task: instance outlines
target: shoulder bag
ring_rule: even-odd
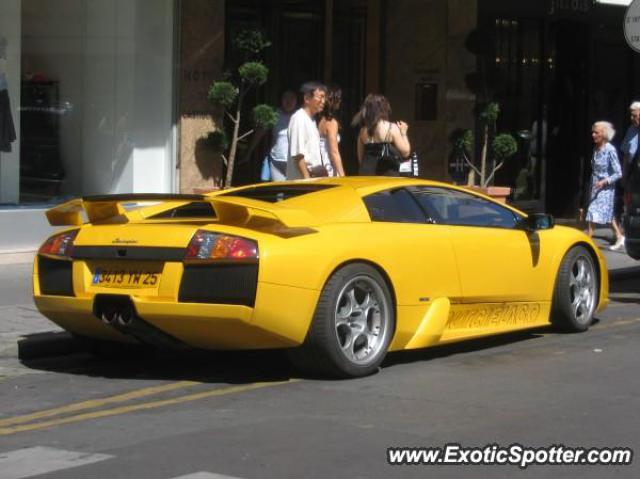
[[[319,152],[320,164],[315,165],[311,166],[307,165],[307,167],[310,177],[314,178],[321,177],[328,177],[329,173],[323,161],[323,157],[321,149],[319,147]]]
[[[389,141],[391,138],[390,134],[391,124],[389,124],[388,132],[384,141],[382,144],[380,156],[376,170],[376,174],[389,176],[390,175],[397,176],[399,171],[399,167],[403,160],[399,150]]]

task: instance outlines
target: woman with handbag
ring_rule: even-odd
[[[382,176],[399,176],[399,166],[409,155],[412,150],[407,136],[408,126],[404,121],[393,123],[389,121],[391,110],[389,102],[383,95],[369,94],[365,99],[359,113],[355,116],[352,124],[360,127],[357,145],[357,155],[359,163],[359,175],[371,176],[375,175]]]

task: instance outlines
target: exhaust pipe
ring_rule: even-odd
[[[117,295],[97,295],[94,302],[93,311],[94,316],[98,318],[105,324],[115,327],[119,325],[125,326],[130,323],[135,313],[130,300],[127,296]]]
[[[133,320],[134,313],[130,307],[117,305],[113,305],[106,308],[97,314],[104,324],[115,326],[115,325],[128,326]]]
[[[185,345],[179,340],[148,323],[138,316],[131,300],[128,296],[120,295],[96,295],[94,302],[93,312],[94,316],[121,333],[134,338],[139,342],[162,348],[177,349],[185,349]]]
[[[116,315],[115,311],[109,311],[107,312],[103,312],[100,316],[101,319],[104,324],[110,325],[115,321]]]
[[[116,319],[119,325],[125,327],[131,324],[133,320],[134,314],[131,308],[127,308],[123,310],[122,310],[116,314]]]

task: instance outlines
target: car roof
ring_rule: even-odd
[[[321,187],[314,191],[311,187],[309,193],[290,197],[280,202],[282,206],[306,210],[322,222],[370,222],[369,215],[361,198],[377,192],[396,188],[421,185],[447,188],[462,191],[493,200],[477,191],[471,191],[465,187],[432,180],[417,178],[373,176],[349,176],[345,177],[329,177],[254,184],[215,192],[206,196],[227,196],[231,199],[235,196],[242,197],[245,190],[255,190],[263,187],[271,189],[281,186],[285,189],[296,189],[296,187],[317,185]],[[509,205],[502,205],[519,214],[524,213]]]
[[[373,176],[347,176],[345,177],[329,177],[293,180],[248,185],[228,190],[211,193],[215,195],[219,194],[232,195],[237,191],[239,192],[251,188],[282,186],[289,187],[296,185],[311,185],[315,184],[320,185],[340,186],[350,188],[358,191],[362,197],[370,193],[396,187],[406,186],[418,184],[426,185],[451,186],[445,183],[417,178]]]

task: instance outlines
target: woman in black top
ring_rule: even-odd
[[[353,124],[361,127],[358,137],[357,148],[357,153],[359,164],[359,174],[370,176],[376,175],[389,176],[398,176],[398,162],[389,159],[389,155],[385,153],[391,145],[396,151],[396,155],[403,159],[408,157],[410,153],[410,145],[407,135],[408,126],[403,120],[392,124],[389,120],[391,110],[388,100],[382,95],[369,94],[364,101],[360,111],[354,119]]]

